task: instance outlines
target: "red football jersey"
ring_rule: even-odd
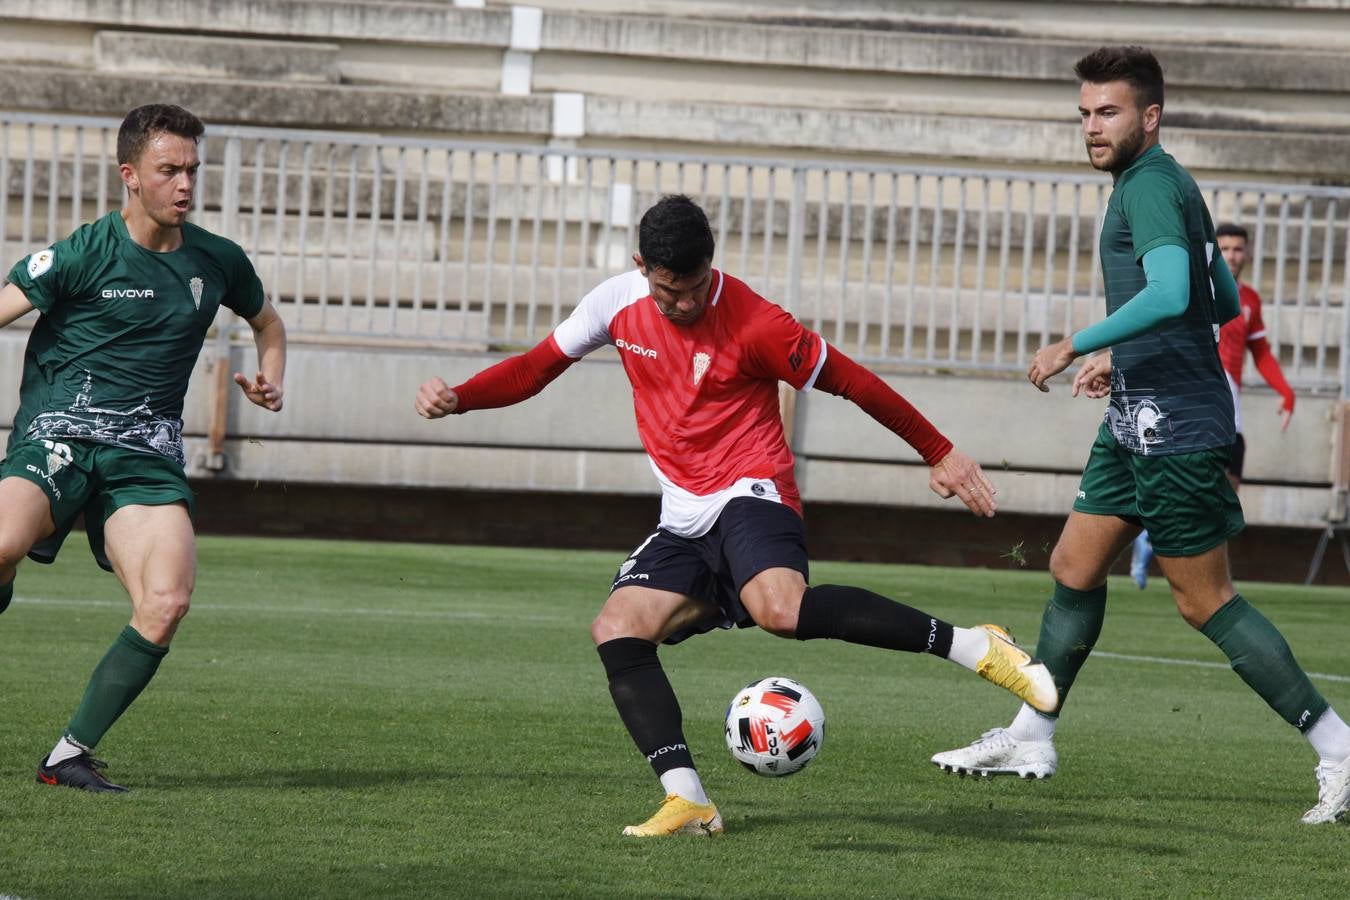
[[[1261,313],[1261,301],[1258,293],[1247,284],[1239,284],[1240,315],[1226,323],[1220,328],[1219,354],[1223,365],[1231,380],[1240,386],[1247,351],[1248,343],[1264,337],[1266,332]]]
[[[642,273],[633,271],[611,278],[586,295],[571,316],[552,332],[560,352],[575,360],[608,343],[616,347],[632,386],[638,433],[663,490],[662,528],[690,537],[706,534],[727,502],[737,496],[752,496],[784,503],[801,512],[801,502],[794,475],[794,458],[784,435],[779,407],[778,382],[783,381],[800,390],[810,390],[827,356],[826,343],[780,307],[719,270],[713,270],[710,296],[701,318],[690,327],[673,324],[659,311]]]

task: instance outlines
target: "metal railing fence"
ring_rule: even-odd
[[[1037,347],[1086,325],[1103,315],[1097,236],[1110,185],[1102,176],[886,166],[500,145],[357,134],[212,126],[204,139],[194,221],[242,244],[294,335],[358,341],[457,342],[510,347],[538,341],[597,282],[630,267],[640,213],[665,192],[687,192],[707,209],[717,240],[717,264],[784,306],[847,352],[865,361],[976,372],[1021,370]],[[1268,336],[1295,386],[1350,392],[1350,188],[1224,182],[1202,184],[1215,219],[1239,221],[1252,235],[1248,280],[1264,297]],[[123,190],[115,166],[116,120],[0,113],[0,256],[6,266],[120,204]]]

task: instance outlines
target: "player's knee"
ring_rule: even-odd
[[[1060,544],[1056,544],[1051,553],[1049,564],[1049,569],[1054,580],[1062,584],[1067,584],[1066,580],[1073,577],[1073,566],[1068,552],[1064,550]]]
[[[177,586],[151,589],[147,594],[145,604],[149,616],[153,621],[169,627],[176,626],[188,613],[190,606],[190,590],[185,587]]]
[[[7,580],[7,576],[12,574],[27,553],[28,548],[20,546],[12,541],[0,538],[0,581]]]
[[[1199,630],[1207,623],[1214,610],[1210,604],[1201,603],[1187,595],[1174,593],[1174,597],[1178,611],[1184,621],[1194,629]]]
[[[758,602],[747,603],[747,610],[756,623],[761,629],[777,636],[789,638],[795,636],[801,608],[801,597],[776,594],[766,597],[759,598]]]
[[[606,605],[591,623],[591,636],[593,641],[597,646],[612,640],[628,637],[642,637],[650,640],[646,634],[639,634],[638,623],[622,611]]]

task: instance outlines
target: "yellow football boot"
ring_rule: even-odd
[[[685,834],[700,836],[709,836],[723,833],[723,821],[715,806],[711,804],[698,804],[676,795],[667,795],[658,811],[644,823],[624,827],[623,834],[627,836],[652,837]]]
[[[1007,631],[997,625],[986,624],[979,626],[989,634],[989,650],[976,666],[977,675],[1011,692],[1037,710],[1046,713],[1054,713],[1059,706],[1059,697],[1053,678],[1043,663],[1033,658],[1015,644]]]

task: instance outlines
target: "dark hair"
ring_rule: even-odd
[[[1103,46],[1081,58],[1073,69],[1081,81],[1096,84],[1102,84],[1115,81],[1125,81],[1131,85],[1141,108],[1156,104],[1161,108],[1164,103],[1164,80],[1161,66],[1152,52],[1142,46]]]
[[[1249,236],[1247,230],[1243,227],[1231,222],[1225,222],[1219,224],[1216,229],[1216,237],[1220,237],[1229,236],[1242,238],[1244,242],[1250,242]]]
[[[117,141],[117,159],[119,164],[134,163],[140,156],[155,133],[167,133],[190,139],[195,143],[204,132],[204,126],[200,119],[182,107],[166,104],[150,104],[135,108],[126,115],[119,129]]]
[[[663,197],[643,215],[639,225],[639,253],[647,267],[665,269],[677,277],[691,274],[713,258],[715,242],[706,214],[692,199],[684,195],[668,195]]]

